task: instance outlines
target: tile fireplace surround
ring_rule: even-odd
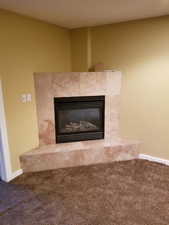
[[[124,140],[119,137],[119,107],[120,101],[121,77],[121,72],[117,71],[118,72],[83,72],[79,73],[75,72],[65,73],[38,73],[34,74],[37,110],[37,115],[39,131],[39,147],[21,155],[20,160],[22,168],[24,172],[40,171],[59,168],[108,162],[120,160],[127,160],[139,157],[138,156],[139,143],[135,141]],[[90,96],[98,96],[103,94],[105,97],[105,136],[104,140],[97,140],[66,143],[57,144],[55,138],[54,104],[54,97]]]

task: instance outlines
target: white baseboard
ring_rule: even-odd
[[[156,157],[151,156],[149,155],[143,154],[139,154],[139,158],[142,159],[148,160],[151,161],[156,162],[169,166],[169,160],[164,159]]]
[[[21,175],[23,172],[23,170],[21,169],[18,170],[12,173],[9,181],[10,181]]]

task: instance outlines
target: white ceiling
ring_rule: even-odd
[[[64,27],[71,28],[86,27],[107,24],[124,21],[153,17],[165,15],[169,15],[169,0],[0,0],[0,8],[5,9],[45,21]]]

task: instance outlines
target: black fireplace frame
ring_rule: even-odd
[[[105,111],[105,96],[83,96],[79,97],[55,97],[54,99],[54,103],[55,123],[55,131],[56,143],[74,142],[78,141],[93,140],[100,139],[104,139]],[[59,127],[57,122],[59,115],[59,111],[62,107],[64,102],[65,103],[77,103],[74,105],[74,109],[90,108],[94,108],[94,106],[98,108],[100,108],[100,115],[102,119],[101,122],[101,128],[97,131],[83,131],[76,133],[78,132],[72,133],[74,132],[68,133],[60,133],[59,131]],[[66,108],[66,105],[68,106],[69,104],[65,104],[64,109]]]

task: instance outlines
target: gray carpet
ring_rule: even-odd
[[[72,168],[60,169],[52,171],[24,174],[9,184],[0,184],[0,225],[169,225],[169,167],[163,165],[142,160],[131,160],[133,161],[118,162]]]
[[[26,190],[19,186],[14,184],[8,184],[0,180],[0,215],[2,215],[6,211],[13,208],[14,207],[20,203],[24,201],[28,200],[34,196],[36,195],[31,191],[27,190]]]

